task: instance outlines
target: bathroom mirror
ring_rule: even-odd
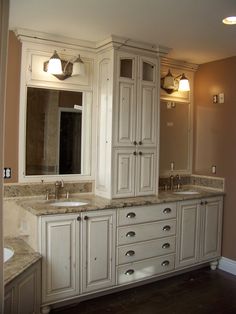
[[[90,175],[91,169],[91,93],[49,89],[43,88],[27,87],[27,99],[25,125],[25,168],[24,172],[25,176],[36,176],[65,175],[72,175],[76,174],[85,175]]]
[[[172,174],[191,174],[192,162],[192,117],[190,104],[186,102],[179,102],[167,101],[161,100],[160,105],[160,176],[164,176]]]

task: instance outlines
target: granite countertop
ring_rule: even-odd
[[[27,198],[17,200],[17,204],[30,212],[34,215],[38,216],[71,213],[77,213],[86,211],[90,211],[105,209],[109,209],[138,206],[164,203],[167,202],[173,202],[194,199],[200,199],[204,197],[210,197],[224,195],[225,193],[221,191],[193,186],[189,186],[180,190],[182,191],[189,190],[198,192],[200,194],[186,195],[176,194],[172,191],[161,191],[158,196],[147,196],[127,198],[123,198],[115,199],[111,200],[96,196],[92,195],[79,194],[75,194],[71,195],[69,199],[61,199],[58,201],[78,201],[87,203],[86,205],[73,207],[69,206],[61,207],[63,206],[52,206],[51,204],[55,202],[55,200],[51,200],[47,201],[39,198]]]
[[[4,241],[4,247],[12,249],[14,251],[14,255],[6,262],[4,262],[4,285],[8,284],[11,281],[16,277],[22,273],[29,267],[41,259],[41,254],[37,253],[21,239],[19,238],[5,238]]]

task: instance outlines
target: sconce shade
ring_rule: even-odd
[[[184,73],[181,75],[176,76],[178,77],[173,77],[173,76],[169,69],[167,74],[163,77],[161,79],[161,88],[165,90],[168,94],[172,94],[173,92],[182,91],[190,91],[190,88],[189,81],[184,74]]]
[[[190,88],[189,81],[184,74],[185,73],[183,73],[179,81],[179,86],[178,90],[181,91],[190,91]]]
[[[48,63],[48,67],[47,72],[54,75],[59,75],[63,74],[61,60],[56,51],[54,51],[54,53],[50,59]]]
[[[55,50],[52,56],[49,60],[44,62],[43,66],[43,70],[48,73],[51,74],[60,80],[64,80],[72,76],[78,75],[82,76],[85,75],[85,65],[83,61],[81,59],[79,55],[74,62],[68,60],[64,60],[60,58],[56,51]]]
[[[173,89],[175,88],[174,83],[174,78],[169,69],[167,74],[164,78],[163,87],[169,89]]]
[[[80,56],[80,54],[74,62],[73,65],[72,76],[79,75],[84,75],[85,73],[85,66],[83,61],[81,60]]]

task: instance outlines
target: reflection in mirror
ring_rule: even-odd
[[[162,100],[160,106],[160,175],[169,175],[171,171],[176,173],[180,173],[187,174],[191,173],[191,118],[190,105],[189,103],[165,101]]]
[[[37,175],[78,174],[90,174],[91,146],[91,106],[90,102],[86,102],[86,93],[39,88],[27,87],[27,94],[26,132],[26,155],[25,172],[26,176]]]

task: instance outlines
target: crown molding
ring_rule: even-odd
[[[161,66],[174,67],[172,68],[182,69],[180,70],[184,69],[186,70],[195,72],[198,69],[199,65],[193,63],[189,63],[185,61],[172,59],[167,57],[161,57]]]

